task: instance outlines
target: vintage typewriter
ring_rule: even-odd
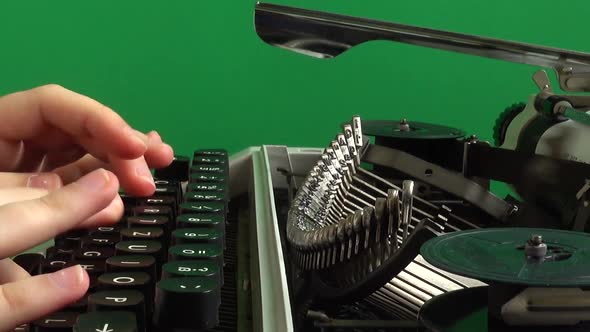
[[[533,75],[539,90],[524,103],[509,106],[494,125],[494,145],[456,128],[401,119],[372,120],[353,115],[343,120],[341,131],[328,138],[326,147],[314,148],[267,145],[250,148],[229,157],[224,149],[197,149],[191,158],[179,156],[169,168],[154,171],[159,185],[154,197],[138,198],[123,195],[126,213],[118,226],[63,234],[47,247],[14,258],[32,274],[49,272],[76,262],[85,266],[94,281],[85,299],[45,318],[20,327],[16,331],[421,331],[589,331],[590,303],[586,290],[590,284],[589,198],[590,154],[584,144],[588,135],[590,96],[571,92],[590,92],[590,54],[486,38],[258,2],[254,11],[257,35],[269,44],[319,58],[332,58],[361,43],[373,40],[390,40],[556,69],[563,94],[555,94],[544,70]],[[490,192],[490,180],[508,183],[516,194],[502,198]]]

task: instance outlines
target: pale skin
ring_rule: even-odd
[[[155,186],[148,169],[164,167],[172,163],[173,151],[155,131],[145,134],[133,129],[114,111],[94,100],[55,85],[49,85],[0,97],[0,331],[7,331],[57,310],[80,299],[89,288],[88,274],[78,265],[57,272],[32,277],[9,258],[46,241],[67,230],[113,224],[122,217],[123,204],[118,194],[119,186],[132,195],[145,196],[154,194]]]

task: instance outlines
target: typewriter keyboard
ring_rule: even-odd
[[[79,263],[90,275],[90,286],[88,292],[80,301],[38,320],[17,328],[16,331],[142,332],[161,331],[236,331],[236,249],[237,227],[228,214],[228,186],[229,164],[227,151],[219,149],[195,150],[192,162],[186,157],[176,157],[171,166],[155,171],[156,193],[150,197],[133,197],[121,193],[125,208],[124,217],[116,225],[86,230],[70,231],[55,238],[54,246],[47,249],[45,255],[28,253],[15,257],[15,261],[33,275],[53,272]]]

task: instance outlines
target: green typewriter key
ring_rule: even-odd
[[[185,201],[190,202],[208,202],[212,201],[219,202],[223,201],[225,198],[225,194],[222,192],[215,192],[199,191],[196,191],[192,192],[187,192],[185,195]]]
[[[212,213],[210,214],[205,213],[201,214],[182,214],[177,217],[177,226],[182,228],[185,227],[206,227],[216,229],[223,232],[225,228],[225,217],[221,214]]]
[[[194,173],[211,173],[226,174],[226,167],[218,165],[212,165],[194,164],[191,168],[191,172]]]
[[[220,285],[223,285],[222,269],[220,269],[218,264],[203,260],[184,260],[182,261],[174,261],[166,263],[162,267],[162,279],[167,279],[177,277],[204,277],[217,279]]]
[[[214,202],[188,202],[184,203],[181,203],[180,206],[181,213],[189,213],[187,214],[196,213],[209,213],[224,212],[226,206],[222,203]]]
[[[211,157],[227,158],[228,154],[226,150],[222,149],[201,149],[194,151],[193,158],[194,159],[200,156]]]
[[[74,326],[73,331],[78,332],[95,332],[99,331],[122,332],[137,332],[137,320],[135,314],[131,312],[115,311],[105,311],[101,312],[93,312],[85,313],[79,316],[75,325]]]
[[[182,228],[175,230],[172,234],[175,244],[202,243],[223,245],[223,234],[217,230],[212,228],[198,228]]]
[[[154,321],[157,328],[182,329],[190,329],[201,330],[213,328],[219,324],[219,317],[218,310],[220,302],[220,294],[219,285],[215,279],[211,278],[187,277],[185,278],[175,278],[162,280],[157,284],[156,291],[156,309],[154,317]]]
[[[221,266],[223,265],[223,251],[221,246],[216,244],[199,244],[195,243],[193,244],[182,244],[173,246],[169,250],[169,256],[171,261],[186,260],[207,260],[215,262]]]
[[[205,182],[223,183],[226,179],[226,176],[222,174],[212,173],[201,172],[197,172],[195,173],[191,173],[190,178],[190,183]]]
[[[198,156],[194,157],[193,162],[196,164],[218,164],[225,165],[227,164],[227,160],[225,157],[213,156]]]
[[[223,192],[227,191],[226,190],[226,185],[223,183],[189,183],[187,187],[187,192],[202,191]]]

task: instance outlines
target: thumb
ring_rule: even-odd
[[[114,200],[118,193],[118,182],[113,173],[100,169],[92,172],[72,183],[58,190],[52,191],[47,195],[34,199],[10,203],[0,206],[0,253],[0,257],[11,256],[44,242],[70,229],[77,227],[86,220],[104,209]]]
[[[57,190],[63,186],[63,181],[57,173],[46,172],[44,173],[20,173],[0,172],[0,189],[19,187],[25,188],[26,187],[43,189],[47,191]]]
[[[67,305],[76,301],[82,297],[87,291],[89,284],[89,278],[86,272],[78,265],[52,273],[40,275],[0,286],[0,331],[9,331],[20,325],[37,319],[60,309]]]

